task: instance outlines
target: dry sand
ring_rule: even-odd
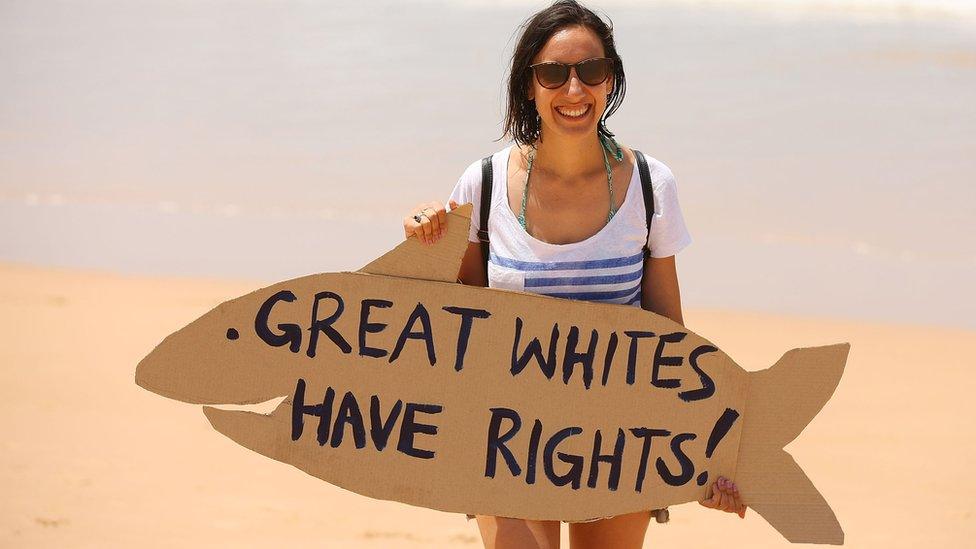
[[[134,366],[161,339],[224,300],[258,287],[259,283],[141,278],[0,264],[0,426],[0,547],[277,547],[285,544],[326,547],[480,547],[476,526],[462,517],[359,496],[314,479],[298,470],[245,450],[212,430],[198,407],[167,400],[138,388],[133,381]],[[976,537],[973,496],[976,486],[966,468],[976,462],[973,391],[976,372],[971,354],[976,332],[912,326],[908,317],[888,326],[818,319],[694,310],[686,312],[688,326],[716,343],[747,370],[766,368],[789,348],[846,341],[853,345],[845,376],[827,407],[789,448],[841,519],[850,547],[970,547]],[[753,511],[744,520],[689,504],[672,508],[670,524],[651,524],[645,547],[787,547],[787,543]]]

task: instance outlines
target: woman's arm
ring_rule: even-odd
[[[487,286],[487,275],[481,250],[482,244],[479,242],[469,242],[461,263],[460,269],[458,275],[458,279],[462,284],[483,287]]]
[[[641,308],[658,314],[683,325],[680,294],[674,256],[660,258],[649,257],[645,263],[641,291]]]
[[[641,305],[643,309],[659,314],[683,325],[680,295],[674,256],[663,258],[649,258],[645,263],[642,284],[642,296]],[[721,476],[712,486],[711,495],[699,503],[703,506],[737,514],[743,519],[747,508],[742,502],[735,484]]]

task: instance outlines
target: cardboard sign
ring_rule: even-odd
[[[704,499],[710,481],[722,475],[736,481],[743,499],[791,542],[841,544],[844,533],[829,506],[783,447],[796,437],[829,399],[841,377],[849,348],[847,344],[791,350],[766,371],[747,372],[710,342],[673,321],[632,306],[600,304],[457,284],[456,276],[467,242],[471,208],[469,204],[450,213],[448,234],[432,247],[410,239],[358,272],[316,274],[275,284],[222,304],[164,340],[137,366],[136,381],[141,387],[170,398],[197,404],[251,404],[286,397],[270,415],[203,407],[212,427],[245,447],[359,494],[452,512],[569,521],[599,518]]]

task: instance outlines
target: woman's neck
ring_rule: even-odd
[[[588,175],[605,172],[603,147],[596,133],[582,138],[568,138],[557,134],[546,136],[545,140],[537,141],[537,148],[536,157],[533,163],[533,171],[539,170],[558,179],[569,181]]]

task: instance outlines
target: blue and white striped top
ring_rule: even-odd
[[[674,177],[665,164],[647,156],[655,199],[655,214],[651,232],[648,239],[645,211],[638,170],[635,168],[626,196],[618,212],[598,233],[582,241],[569,244],[550,244],[534,238],[521,227],[507,200],[507,177],[511,146],[493,154],[493,185],[489,220],[490,252],[488,279],[490,287],[531,292],[555,297],[640,306],[644,246],[649,246],[652,257],[667,257],[675,254],[691,242],[678,202]],[[470,165],[460,177],[450,198],[460,204],[471,202],[474,206],[469,241],[478,242],[481,175],[481,163],[479,159]]]

